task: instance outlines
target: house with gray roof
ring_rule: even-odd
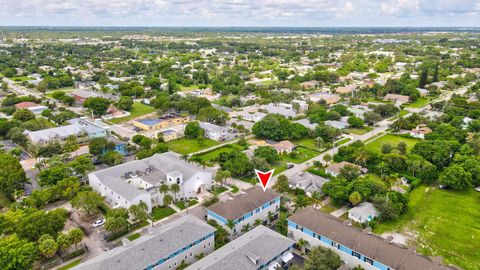
[[[351,268],[353,268],[359,265],[364,269],[369,270],[386,270],[384,269],[407,270],[419,269],[426,270],[437,270],[456,269],[441,264],[441,263],[416,253],[414,249],[410,249],[391,243],[392,238],[384,239],[371,233],[369,228],[362,230],[356,227],[352,226],[347,222],[328,214],[318,211],[311,207],[307,207],[298,211],[288,218],[288,236],[296,241],[302,239],[308,242],[307,251],[315,246],[320,246],[324,248],[329,248],[340,256],[343,262]]]
[[[348,210],[348,218],[358,223],[364,224],[369,222],[379,215],[379,213],[372,203],[368,202],[363,202]]]
[[[325,121],[325,124],[332,127],[342,130],[342,129],[346,129],[349,125],[347,122],[332,120],[329,120]]]
[[[210,139],[217,141],[223,141],[227,139],[228,133],[228,129],[225,127],[206,122],[199,122],[200,127],[205,130],[205,135],[204,133],[205,138]]]
[[[128,208],[132,205],[142,202],[147,203],[149,213],[154,206],[163,205],[163,198],[165,194],[159,192],[158,188],[161,184],[165,184],[169,185],[176,184],[180,185],[180,190],[177,194],[169,193],[172,197],[178,200],[185,199],[194,198],[203,193],[212,187],[212,173],[194,164],[181,160],[173,151],[160,154],[156,154],[151,157],[140,160],[136,160],[95,172],[90,173],[88,176],[90,186],[104,197],[106,202],[113,208],[121,207]]]
[[[288,179],[290,180],[288,180],[290,188],[294,189],[298,188],[304,190],[306,195],[308,196],[312,196],[313,192],[318,192],[322,193],[322,188],[324,184],[330,181],[330,179],[320,176],[307,172],[303,172],[301,173],[293,176]]]
[[[52,128],[34,131],[25,130],[24,133],[29,141],[34,145],[41,146],[54,143],[58,143],[63,144],[69,136],[74,136],[79,143],[84,143],[93,138],[104,137],[108,135],[107,129],[85,118],[76,118],[68,121],[70,124],[65,126],[61,126]]]
[[[293,257],[292,252],[294,241],[266,227],[260,225],[251,230],[238,238],[226,244],[226,245],[186,268],[186,270],[228,270],[232,269],[239,270],[276,269],[289,266]]]
[[[214,239],[216,229],[192,215],[186,215],[174,221],[159,228],[149,228],[148,234],[132,241],[125,238],[122,246],[112,249],[73,268],[76,270],[99,270],[110,269],[121,270],[144,269],[169,270],[178,268],[181,264],[192,264],[197,260],[196,257],[200,254],[208,254],[214,251]]]
[[[271,103],[266,105],[262,105],[261,108],[269,113],[278,114],[282,115],[287,118],[293,118],[297,116],[298,115],[297,111],[293,108],[293,105],[285,103]]]
[[[294,122],[302,125],[309,129],[315,130],[314,129],[319,125],[316,123],[311,123],[309,119],[308,118],[305,118],[295,121]]]
[[[280,206],[280,200],[281,196],[269,188],[265,191],[259,186],[255,186],[241,192],[241,193],[228,200],[218,202],[208,207],[207,208],[207,220],[215,220],[220,225],[224,227],[227,231],[231,232],[232,237],[235,237],[241,234],[243,227],[248,224],[252,228],[256,220],[260,220],[266,224],[270,215],[273,215],[274,219],[278,214]],[[226,225],[230,220],[234,222],[235,226],[231,229]]]

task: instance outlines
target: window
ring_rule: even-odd
[[[370,264],[373,265],[373,260],[369,258],[365,257],[364,260],[365,262]]]
[[[206,249],[206,245],[204,245],[204,249]]]
[[[192,257],[192,253],[190,253],[189,256]]]
[[[352,256],[357,257],[359,260],[361,258],[361,254],[358,253],[354,251],[352,251]]]
[[[331,246],[336,247],[334,248],[339,248],[339,244],[335,242],[332,241]]]
[[[186,259],[189,257],[186,255],[183,257]]]

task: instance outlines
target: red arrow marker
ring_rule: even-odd
[[[271,170],[267,172],[263,172],[256,169],[255,168],[255,172],[257,176],[257,177],[261,184],[264,191],[265,193],[268,183],[273,175],[274,169]]]

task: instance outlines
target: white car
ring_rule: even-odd
[[[104,218],[100,219],[94,222],[92,225],[94,228],[97,228],[105,224],[105,220],[103,219]]]
[[[478,192],[480,192],[480,186],[478,187],[477,187],[474,189]]]

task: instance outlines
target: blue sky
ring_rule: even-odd
[[[294,26],[317,27],[347,26],[480,26],[480,0],[208,0],[45,0],[0,0],[0,25],[63,26]]]

